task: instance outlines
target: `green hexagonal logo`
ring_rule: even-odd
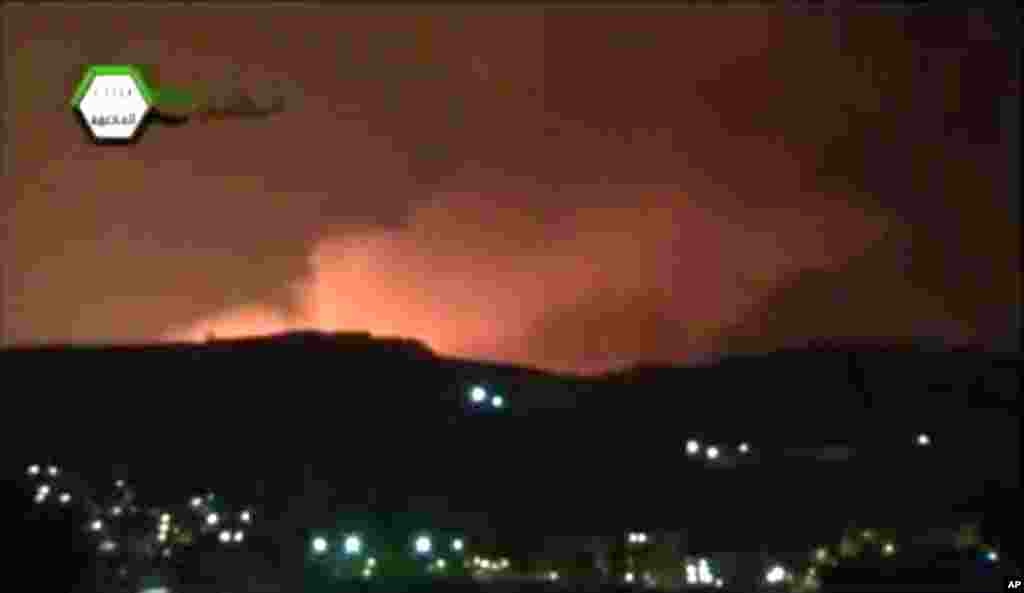
[[[155,91],[149,87],[140,68],[132,65],[94,65],[87,68],[71,99],[71,104],[82,116],[94,139],[98,141],[122,141],[132,139],[140,127],[146,115],[155,103]]]

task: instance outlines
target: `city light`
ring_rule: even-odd
[[[166,524],[170,522],[172,516],[168,513],[162,513],[160,517],[160,521],[162,524]]]
[[[244,532],[240,530],[237,530],[233,535],[233,541],[236,543],[241,543],[244,539]]]
[[[216,526],[219,522],[219,517],[217,513],[211,513],[206,516],[206,524],[212,526]]]
[[[917,436],[916,441],[919,446],[926,446],[930,445],[931,441],[930,436],[924,433],[922,433]]]
[[[741,443],[740,443],[738,447],[738,451],[742,454],[746,454],[749,452],[750,448],[749,444],[745,442]]]
[[[483,387],[479,386],[473,386],[470,390],[470,397],[472,402],[477,403],[481,403],[487,399],[487,392]]]
[[[494,396],[492,399],[492,403],[493,407],[498,408],[502,408],[504,405],[504,398],[501,396]]]
[[[721,588],[724,586],[724,582],[722,578],[716,578],[714,582],[714,586],[717,588]]]
[[[247,511],[243,511],[240,515],[240,520],[244,523],[250,523],[252,519],[252,515],[250,511],[246,510]]]
[[[828,552],[827,548],[820,547],[815,550],[815,559],[819,562],[824,562],[828,557]]]
[[[635,580],[635,574],[632,572],[627,572],[625,575],[625,582],[628,583],[633,583]]]
[[[60,494],[59,498],[59,502],[62,504],[67,504],[69,503],[71,499],[71,495],[69,493],[65,492]]]
[[[190,500],[190,506],[195,509],[199,508],[200,507],[202,503],[202,499],[200,497],[196,496]]]
[[[366,563],[367,567],[372,568],[376,566],[377,562],[375,558],[373,557],[369,557],[366,559]]]
[[[36,464],[28,466],[27,472],[29,476],[38,476],[41,470],[40,466]]]
[[[887,556],[891,555],[895,553],[896,549],[894,544],[890,542],[886,542],[883,546],[882,553]]]
[[[98,544],[98,550],[105,553],[114,552],[117,548],[117,544],[112,540],[107,539],[102,541]]]
[[[115,506],[111,508],[111,514],[114,516],[119,516],[121,515],[123,511],[122,507],[118,506]]]
[[[218,538],[221,543],[227,543],[231,541],[231,534],[228,530],[223,530],[219,532]]]
[[[693,564],[687,564],[685,569],[686,571],[686,580],[687,584],[693,585],[698,584],[698,577],[697,566]]]
[[[326,552],[328,548],[328,543],[326,539],[322,537],[315,537],[312,542],[312,546],[313,550],[316,554],[322,554]]]
[[[709,562],[703,558],[698,561],[698,582],[702,584],[711,584],[713,581],[713,576],[711,572]]]
[[[343,545],[344,553],[347,555],[357,555],[361,553],[362,549],[362,539],[357,535],[351,534],[345,537]]]
[[[416,538],[414,542],[414,549],[418,555],[429,554],[432,549],[432,542],[429,536],[421,535]]]
[[[547,576],[548,576],[548,580],[553,581],[558,581],[559,579],[559,573],[555,571],[550,571]]]
[[[463,551],[464,547],[464,541],[458,538],[452,541],[452,547],[453,551],[459,552]]]
[[[786,570],[781,566],[775,565],[769,569],[766,574],[765,579],[768,584],[777,584],[782,582],[786,578],[787,574]]]
[[[103,526],[102,520],[96,519],[90,523],[90,529],[93,531],[98,531],[102,530]]]
[[[695,440],[690,440],[686,441],[685,449],[687,454],[692,456],[698,454],[700,450],[700,444]]]
[[[632,532],[627,535],[627,539],[629,543],[638,544],[645,544],[648,540],[648,534],[641,532]]]
[[[714,446],[711,446],[707,448],[706,454],[708,459],[713,460],[718,458],[720,453],[718,448]]]
[[[47,469],[47,472],[50,477],[57,477],[59,473],[59,469],[55,466],[50,465]]]
[[[438,558],[436,561],[436,565],[438,569],[443,570],[446,568],[446,560],[443,558]]]
[[[986,558],[988,561],[993,563],[998,562],[999,558],[998,554],[995,550],[991,550],[986,553]]]
[[[125,485],[125,484],[124,480],[118,480],[115,482],[115,486],[120,489],[121,487],[122,489]]]

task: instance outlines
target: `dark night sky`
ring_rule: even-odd
[[[5,342],[132,340],[266,332],[298,327],[362,330],[420,338],[441,353],[588,372],[640,360],[684,362],[741,349],[768,350],[823,337],[940,337],[954,343],[1007,345],[1019,303],[1019,220],[1007,186],[1010,105],[1020,97],[995,21],[983,15],[905,17],[896,12],[859,13],[843,20],[762,10],[482,10],[275,8],[7,8],[15,194],[3,198],[7,245],[3,253]],[[270,119],[218,121],[149,129],[137,147],[94,147],[85,141],[66,105],[75,78],[88,62],[155,63],[162,83],[181,85],[218,78],[237,64],[247,85],[280,79],[296,90],[288,111]]]

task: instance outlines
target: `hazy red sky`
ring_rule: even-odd
[[[361,330],[419,338],[441,353],[587,371],[643,360],[682,362],[733,349],[771,349],[825,336],[941,336],[949,340],[987,343],[1004,337],[1019,296],[1018,227],[1000,185],[1006,164],[998,123],[956,115],[998,112],[1006,81],[977,78],[971,64],[999,62],[992,30],[976,18],[911,25],[891,15],[847,21],[763,11],[594,11],[482,10],[275,8],[9,8],[14,199],[5,199],[4,336],[7,342],[133,340],[275,331],[296,327]],[[266,121],[228,120],[173,128],[151,127],[134,147],[94,147],[86,142],[65,104],[76,75],[89,62],[155,63],[164,85],[216,79],[237,63],[250,83],[281,78],[299,90],[288,111]]]

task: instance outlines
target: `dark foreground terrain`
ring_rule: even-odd
[[[364,335],[299,335],[192,346],[27,349],[2,352],[4,373],[14,378],[3,443],[12,476],[23,475],[25,463],[54,461],[99,482],[127,474],[159,505],[182,499],[201,488],[258,505],[262,515],[259,566],[225,562],[188,582],[210,580],[256,591],[256,574],[286,590],[364,590],[320,579],[307,562],[310,531],[350,517],[371,533],[400,534],[422,528],[462,529],[511,556],[518,567],[542,566],[546,556],[573,557],[575,544],[639,529],[675,532],[684,553],[731,553],[735,583],[753,581],[766,561],[806,555],[814,544],[833,542],[851,525],[886,527],[915,533],[977,521],[1009,563],[1019,546],[1012,516],[1019,489],[1018,360],[1015,356],[902,348],[829,347],[726,360],[703,368],[640,368],[600,378],[559,377],[517,368],[441,359],[414,342],[376,340]],[[97,587],[89,548],[73,518],[39,525],[30,501],[21,500],[26,529],[24,562],[11,563],[30,575]],[[487,591],[580,587],[591,591],[597,578],[614,579],[624,561],[608,548],[568,563],[594,565],[561,583],[491,583]],[[894,575],[873,577],[871,565],[832,579],[821,591],[848,583],[912,581],[930,573],[968,583],[970,560],[942,570],[927,565],[927,553]],[[715,462],[685,455],[684,442],[717,443],[727,454]],[[472,403],[467,395],[474,384],[506,398],[501,409]],[[360,583],[371,590],[416,590],[411,583]],[[427,590],[478,590],[481,584],[445,582]],[[749,455],[734,454],[739,442],[751,443]],[[931,437],[927,448],[914,443],[923,432]],[[238,571],[254,573],[244,585],[237,578]]]

